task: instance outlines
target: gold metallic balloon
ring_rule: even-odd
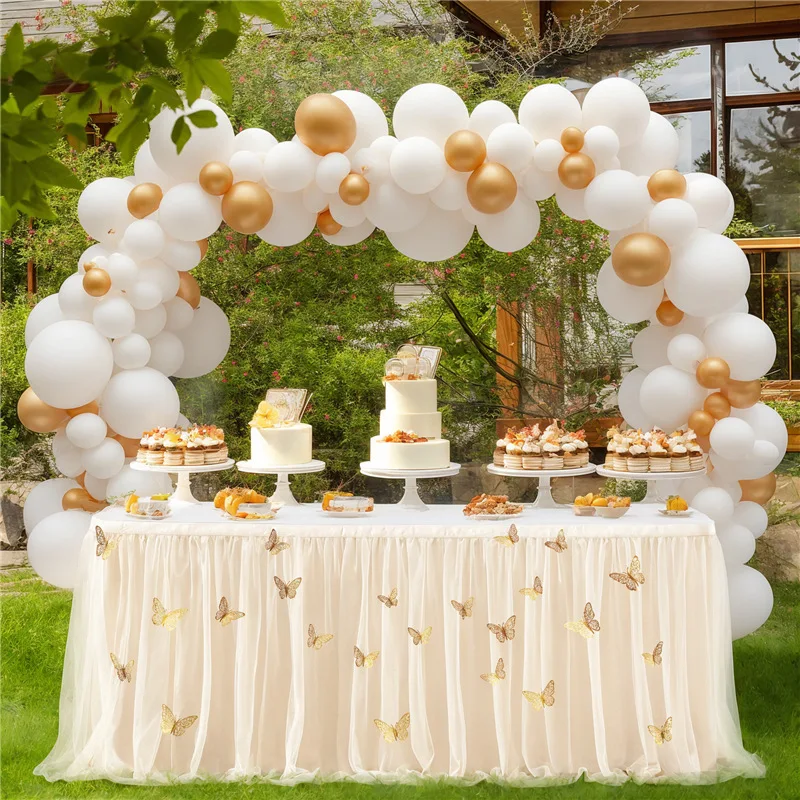
[[[154,183],[142,183],[135,186],[128,195],[127,202],[127,208],[131,215],[139,219],[145,218],[157,210],[163,197],[163,193],[161,187]]]
[[[730,376],[730,369],[726,361],[720,358],[714,357],[709,357],[700,362],[696,370],[696,377],[699,384],[705,388],[710,389],[719,389],[725,386]]]
[[[625,282],[635,286],[651,286],[662,280],[670,269],[670,249],[662,239],[652,234],[639,232],[627,235],[618,242],[612,253],[612,265],[618,277]]]
[[[673,169],[661,169],[653,173],[650,177],[647,184],[648,191],[652,199],[656,202],[671,198],[682,198],[686,190],[686,179],[681,173]]]
[[[29,430],[40,433],[47,433],[55,431],[68,420],[67,411],[53,407],[41,400],[29,386],[19,397],[17,407],[18,416],[23,425]]]
[[[79,475],[74,478],[74,479],[79,485],[85,489],[85,486],[86,470]]]
[[[201,296],[200,288],[196,280],[189,272],[183,271],[178,272],[180,278],[179,287],[176,296],[181,298],[191,305],[195,310],[199,307]]]
[[[512,173],[503,165],[493,162],[486,162],[473,171],[467,182],[467,193],[470,204],[479,212],[487,214],[493,214],[500,213],[511,206],[517,196],[517,183]]]
[[[361,175],[355,173],[351,173],[346,176],[340,184],[338,191],[340,197],[345,204],[352,206],[356,206],[361,204],[368,198],[370,190],[370,185],[366,178]]]
[[[226,223],[237,232],[244,234],[252,234],[256,233],[265,227],[271,218],[273,211],[273,202],[271,196],[264,187],[254,182],[248,181],[240,181],[233,185],[229,191],[222,198],[222,216]]]
[[[198,181],[201,187],[208,193],[217,196],[223,195],[230,190],[233,184],[233,174],[230,168],[226,164],[219,162],[209,162],[202,167],[199,176]]]
[[[774,471],[763,477],[751,480],[740,480],[739,483],[742,489],[742,501],[751,501],[763,505],[767,503],[772,497],[776,491],[777,481]]]
[[[711,449],[710,438],[706,435],[697,435],[696,441],[700,446],[704,452],[708,453]]]
[[[96,512],[101,510],[108,505],[104,500],[98,500],[92,497],[88,491],[84,488],[71,488],[62,496],[62,508],[65,510],[81,510],[91,512]]]
[[[208,239],[204,238],[196,242],[200,249],[201,259],[204,258],[208,250]]]
[[[124,437],[118,434],[111,437],[118,441],[123,447],[126,458],[135,458],[137,457],[140,444],[139,439],[135,439]]]
[[[317,219],[317,226],[321,233],[332,236],[338,233],[342,230],[342,227],[332,216],[328,208],[318,214]]]
[[[761,380],[743,381],[728,380],[724,388],[724,392],[729,401],[731,406],[738,408],[748,408],[759,402],[761,395]]]
[[[596,172],[594,163],[590,157],[583,153],[571,152],[564,157],[558,167],[558,176],[562,184],[569,189],[577,190],[586,188],[594,178]]]
[[[295,130],[301,142],[318,155],[323,156],[333,152],[343,152],[349,149],[356,139],[356,120],[351,110],[344,101],[334,95],[320,93],[308,96],[300,104],[295,113]]]
[[[669,299],[664,299],[659,305],[656,311],[656,317],[661,324],[667,327],[671,327],[680,323],[684,317],[684,312],[676,307]]]
[[[71,418],[85,413],[98,414],[99,412],[99,406],[95,400],[78,407],[66,409],[66,414]]]
[[[714,417],[704,410],[695,410],[689,417],[688,424],[698,435],[705,436],[709,435],[716,421]]]
[[[707,396],[704,402],[704,410],[717,420],[730,416],[731,405],[727,398],[719,391]]]
[[[108,293],[111,288],[111,278],[104,269],[94,266],[85,272],[82,280],[84,291],[92,297],[101,297]]]
[[[560,140],[562,147],[569,153],[576,153],[580,151],[584,144],[584,134],[579,128],[573,127],[568,127],[562,132]]]
[[[451,168],[460,172],[470,172],[478,168],[484,161],[486,157],[486,146],[482,137],[474,131],[466,130],[459,130],[450,135],[446,141],[444,151],[445,159]]]

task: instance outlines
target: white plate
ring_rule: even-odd
[[[684,517],[692,515],[692,510],[676,510],[658,509],[658,512],[662,515],[667,516]]]
[[[604,507],[601,506],[595,507],[597,515],[601,517],[613,519],[621,518],[623,516],[630,510],[630,506]]]
[[[342,511],[342,512],[320,509],[319,508],[318,512],[327,517],[348,518],[360,518],[367,517],[374,515],[374,511]]]
[[[275,513],[256,519],[250,519],[232,516],[223,511],[222,514],[223,518],[227,521],[246,522],[252,523],[261,522],[268,522],[274,519],[276,515]]]
[[[494,514],[486,513],[470,515],[464,515],[465,520],[489,520],[500,521],[506,519],[513,519],[519,517],[524,513],[524,509],[518,512],[509,514]]]
[[[142,514],[134,514],[126,511],[125,514],[127,516],[139,520],[158,521],[169,518],[174,514],[170,509],[168,512],[160,516],[154,516]]]

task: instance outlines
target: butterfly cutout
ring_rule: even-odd
[[[270,555],[274,556],[291,547],[289,543],[281,541],[280,540],[275,529],[272,529],[265,545],[266,551],[270,553]]]
[[[495,670],[494,672],[480,675],[481,679],[492,685],[496,685],[507,676],[504,667],[504,662],[502,658],[499,658],[496,664]]]
[[[132,678],[134,664],[134,660],[129,661],[127,665],[123,665],[114,653],[112,652],[109,654],[118,678],[121,682],[127,681],[129,683],[131,682]]]
[[[458,613],[462,621],[468,617],[472,617],[472,609],[474,601],[474,597],[470,596],[463,604],[455,600],[451,600],[451,605]]]
[[[280,599],[295,599],[297,591],[303,579],[299,577],[294,579],[288,583],[286,583],[277,576],[274,576],[274,581],[278,589]]]
[[[153,613],[152,616],[152,624],[163,627],[169,631],[171,631],[175,629],[179,620],[188,612],[188,608],[181,608],[170,611],[166,611],[164,605],[154,596],[152,606]]]
[[[223,626],[227,626],[232,622],[245,616],[245,613],[240,611],[230,610],[227,598],[223,596],[220,600],[218,610],[215,615],[215,619]]]
[[[366,655],[356,646],[354,646],[354,652],[355,666],[358,668],[363,666],[365,668],[370,668],[374,665],[381,652],[377,651],[371,652]]]
[[[549,540],[545,541],[545,546],[559,553],[566,551],[568,547],[565,535],[563,529],[558,532],[555,540]]]
[[[429,626],[421,632],[411,627],[406,628],[413,641],[414,645],[426,644],[429,640],[432,632],[432,626]]]
[[[118,539],[108,539],[104,533],[100,526],[95,526],[95,534],[97,543],[96,548],[96,556],[106,560],[110,557],[111,553],[115,550],[118,544]]]
[[[540,577],[536,576],[532,587],[520,589],[519,593],[526,597],[535,601],[543,594],[543,585]]]
[[[634,554],[626,573],[621,573],[615,572],[609,573],[609,577],[615,581],[622,584],[631,591],[637,591],[639,586],[645,584],[645,577],[641,572],[641,567],[639,557]]]
[[[512,523],[506,535],[504,536],[497,536],[493,537],[494,541],[506,547],[511,547],[519,542],[519,538],[518,531],[515,524]]]
[[[398,605],[397,597],[398,591],[396,587],[391,590],[391,591],[388,597],[385,595],[378,595],[379,601],[384,604],[387,608],[391,608]]]
[[[646,652],[642,654],[645,664],[651,666],[658,666],[662,664],[663,641],[659,641],[652,652]]]
[[[580,634],[583,638],[588,639],[592,638],[595,633],[600,631],[600,625],[595,616],[591,603],[587,602],[584,608],[582,620],[566,622],[563,626],[567,629]]]
[[[523,695],[528,702],[533,706],[534,710],[543,710],[544,707],[553,707],[555,700],[555,693],[554,680],[550,680],[541,693],[523,690]]]
[[[497,637],[498,642],[503,643],[507,640],[513,640],[515,636],[515,625],[516,615],[513,615],[507,619],[505,623],[493,624],[495,623],[487,623],[487,629]]]
[[[653,737],[657,745],[661,745],[672,740],[672,717],[670,717],[665,721],[664,726],[660,727],[653,725],[648,725],[648,731]]]
[[[161,729],[163,733],[181,737],[195,722],[198,718],[197,714],[180,719],[177,719],[171,710],[167,705],[162,705]]]
[[[406,712],[394,726],[393,726],[379,719],[374,719],[374,723],[382,735],[385,741],[391,743],[397,741],[405,741],[408,737],[410,722],[410,713]]]
[[[309,624],[308,629],[308,633],[307,646],[316,650],[320,650],[325,644],[334,638],[334,634],[323,634],[317,635],[313,624]]]

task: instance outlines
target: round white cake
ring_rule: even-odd
[[[251,456],[250,461],[255,465],[265,467],[285,466],[309,463],[312,459],[312,425],[300,422],[289,425],[284,425],[268,428],[251,427]]]
[[[450,466],[450,444],[448,440],[442,439],[434,439],[422,442],[407,443],[389,442],[383,441],[381,437],[372,437],[370,448],[370,461],[373,466],[384,469],[395,470],[410,470],[443,469]]]

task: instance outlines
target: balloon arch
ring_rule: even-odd
[[[54,432],[53,456],[63,477],[38,485],[25,506],[31,563],[47,581],[69,586],[76,578],[77,544],[87,530],[89,513],[130,490],[155,491],[166,477],[132,471],[128,465],[143,429],[186,423],[171,376],[189,378],[210,372],[224,359],[231,338],[225,313],[201,293],[190,271],[203,259],[206,239],[224,223],[279,247],[297,244],[317,227],[328,243],[352,246],[380,227],[398,251],[420,261],[439,261],[459,254],[476,231],[489,247],[508,253],[532,243],[541,221],[537,201],[554,196],[564,214],[608,228],[611,254],[597,276],[597,297],[609,315],[625,323],[649,322],[631,345],[637,367],[624,378],[618,401],[625,420],[636,428],[693,426],[710,455],[712,474],[693,479],[681,491],[714,520],[728,565],[734,637],[758,628],[771,612],[772,596],[768,582],[746,565],[768,521],[763,506],[775,490],[774,470],[785,452],[788,434],[780,416],[760,401],[760,377],[771,368],[777,348],[768,325],[747,312],[748,262],[737,244],[722,235],[733,216],[734,200],[724,183],[710,174],[677,172],[678,137],[670,122],[650,110],[646,95],[632,82],[611,77],[590,88],[582,102],[559,84],[540,85],[526,94],[517,112],[495,99],[480,103],[471,113],[457,93],[442,85],[420,84],[400,96],[392,115],[393,137],[381,107],[367,95],[353,91],[310,95],[296,109],[294,139],[279,143],[267,130],[247,129],[235,134],[223,110],[202,98],[183,111],[162,110],[155,119],[129,179],[101,178],[85,188],[77,205],[81,225],[96,242],[81,255],[76,273],[33,309],[26,327],[28,389],[19,400],[19,419],[33,431]],[[177,117],[186,112],[193,135],[179,153],[170,137]],[[216,116],[216,127],[195,127],[196,112]]]

